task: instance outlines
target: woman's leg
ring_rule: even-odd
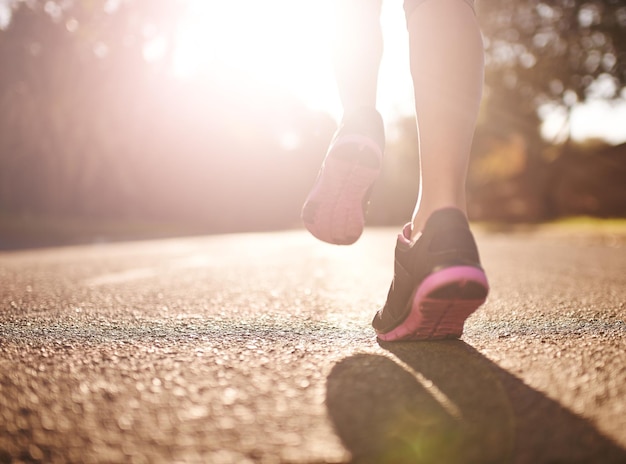
[[[411,71],[414,84],[415,102],[420,144],[420,184],[419,195],[413,217],[413,238],[422,230],[428,217],[435,211],[444,207],[454,207],[466,212],[465,183],[470,150],[482,93],[484,60],[482,39],[473,9],[466,0],[427,0],[420,2],[407,2],[407,21],[409,33]]]
[[[481,37],[470,2],[466,0],[405,0],[410,43],[411,72],[413,77],[420,146],[420,190],[412,222],[398,237],[395,253],[394,277],[384,307],[378,311],[372,323],[380,339],[386,341],[413,339],[422,340],[460,337],[466,318],[485,301],[489,287],[465,213],[465,182],[471,145],[482,92],[483,72],[483,51]]]
[[[306,200],[302,212],[302,219],[308,230],[316,237],[329,243],[347,245],[354,243],[361,235],[364,227],[366,207],[372,187],[380,172],[385,141],[383,122],[375,107],[378,73],[382,52],[382,33],[379,19],[382,0],[337,0],[334,64],[337,84],[344,111],[340,126],[331,143],[317,179]]]
[[[344,114],[349,114],[363,107],[375,108],[376,102],[378,73],[383,50],[383,40],[380,22],[381,0],[336,0],[335,30],[334,37],[333,62],[338,91],[343,106]]]

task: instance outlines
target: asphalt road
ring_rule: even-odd
[[[384,300],[391,277],[395,230],[371,229],[354,247],[342,248],[319,243],[302,231],[193,238],[0,253],[0,462],[263,463],[370,463],[432,462],[517,463],[626,463],[626,240],[609,237],[481,234],[477,237],[493,290],[485,306],[469,319],[461,341],[378,344],[369,323],[376,309]]]

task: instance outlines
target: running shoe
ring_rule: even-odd
[[[362,234],[365,223],[365,216],[371,191],[374,183],[380,174],[385,141],[383,123],[380,114],[373,108],[363,108],[344,119],[330,145],[316,181],[305,202],[302,211],[302,219],[307,229],[317,238],[328,243],[340,245],[349,245],[357,241]]]
[[[445,208],[434,212],[428,220],[422,233],[415,242],[410,242],[411,224],[407,225],[398,237],[395,254],[394,277],[384,307],[377,312],[372,323],[379,339],[385,341],[414,340],[431,340],[461,337],[465,321],[486,299],[489,287],[485,273],[481,266],[477,247],[465,215],[457,208]]]

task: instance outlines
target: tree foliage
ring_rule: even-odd
[[[548,111],[556,111],[565,117],[566,125],[574,105],[595,98],[616,100],[625,98],[626,74],[626,6],[622,0],[556,0],[552,1],[530,0],[483,0],[478,3],[478,14],[483,32],[486,52],[485,98],[474,147],[474,162],[469,181],[469,192],[477,211],[476,216],[515,219],[538,219],[560,214],[551,199],[554,181],[567,161],[552,164],[546,155],[553,159],[555,153],[567,160],[571,146],[569,126],[564,126],[568,138],[558,151],[548,149],[548,142],[541,137],[542,116]],[[517,169],[494,169],[503,164]],[[488,172],[501,174],[488,176]]]
[[[487,62],[486,85],[496,105],[510,105],[515,113],[528,116],[531,120],[542,105],[550,104],[568,108],[591,97],[600,97],[608,99],[620,98],[626,82],[626,6],[622,0],[556,0],[548,2],[539,0],[503,0],[495,1],[483,0],[479,5],[479,13],[485,37]]]
[[[233,86],[218,75],[204,76],[183,81],[173,78],[166,53],[155,61],[145,60],[146,48],[154,37],[171,41],[181,3],[173,0],[140,0],[113,2],[109,0],[79,0],[60,2],[19,2],[7,29],[0,32],[0,62],[7,63],[0,74],[0,213],[117,218],[166,221],[190,221],[214,230],[226,230],[271,227],[296,221],[304,191],[313,180],[332,127],[331,119],[310,112],[283,94],[261,99],[261,92],[249,85]],[[284,146],[283,133],[293,133],[297,143]]]

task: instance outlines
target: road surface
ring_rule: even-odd
[[[358,245],[340,248],[318,242],[302,231],[218,236],[7,252],[0,253],[0,462],[263,463],[359,463],[436,462],[515,463],[626,462],[626,241],[619,237],[568,237],[529,233],[509,235],[483,232],[477,236],[492,288],[487,304],[470,318],[460,341],[378,344],[369,323],[376,309],[384,300],[391,277],[395,230],[368,228]]]

